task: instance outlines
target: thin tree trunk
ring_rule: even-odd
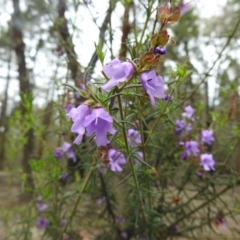
[[[126,4],[122,21],[123,22],[122,29],[121,47],[119,54],[119,58],[122,60],[125,60],[126,58],[127,50],[127,46],[126,42],[130,33],[131,29],[131,24],[129,22],[129,14],[131,7],[132,9],[133,4],[132,0],[131,2]]]
[[[67,55],[68,61],[68,68],[69,68],[71,72],[71,76],[74,81],[76,87],[78,87],[81,81],[77,78],[81,77],[81,64],[78,62],[76,52],[75,53],[73,42],[68,29],[66,17],[65,18],[66,5],[64,0],[59,0],[58,3],[58,23],[57,21],[58,31],[61,38],[60,44],[64,49]]]
[[[29,77],[28,72],[26,66],[25,54],[24,49],[25,51],[25,45],[23,39],[23,35],[21,27],[22,20],[21,17],[21,13],[19,5],[19,0],[13,0],[13,5],[14,11],[12,17],[12,31],[14,44],[14,48],[17,60],[18,68],[18,75],[20,88],[21,106],[22,118],[24,119],[26,114],[28,110],[24,104],[24,96],[29,96],[28,99],[32,99],[32,91]],[[28,191],[21,196],[21,200],[28,200],[34,188],[34,185],[32,177],[32,171],[29,162],[31,158],[33,152],[34,146],[33,144],[34,140],[34,134],[33,129],[31,126],[27,131],[25,135],[26,141],[25,145],[23,147],[23,153],[22,166],[24,171],[26,175],[26,180],[25,185],[27,190]]]
[[[102,46],[105,42],[105,38],[106,36],[105,34],[107,30],[108,24],[110,23],[111,19],[112,12],[113,12],[115,8],[118,1],[119,0],[110,0],[109,3],[109,7],[107,11],[107,13],[100,28],[99,29],[99,40],[102,44]],[[93,53],[88,65],[93,67],[91,68],[94,69],[97,62],[98,58],[96,51]]]
[[[1,112],[0,119],[0,127],[4,128],[2,132],[0,132],[0,171],[1,169],[2,171],[5,158],[5,146],[6,134],[8,129],[7,122],[7,113],[8,95],[8,91],[10,80],[11,61],[11,52],[9,52],[8,67],[8,73],[6,81],[6,85],[4,95],[4,99],[3,99]]]

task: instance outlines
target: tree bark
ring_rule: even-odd
[[[67,24],[67,20],[65,16],[66,6],[65,1],[63,0],[59,0],[58,3],[58,16],[57,29],[61,38],[61,42],[60,40],[61,45],[64,49],[67,55],[68,61],[68,68],[69,68],[71,72],[71,76],[74,81],[76,87],[79,87],[80,82],[78,78],[81,77],[81,64],[78,62],[76,53],[74,49],[74,45],[71,37],[69,31]]]
[[[122,23],[123,21],[122,30],[121,47],[119,54],[119,58],[124,61],[126,59],[127,51],[127,46],[126,42],[130,33],[131,29],[131,24],[129,22],[129,14],[130,10],[133,5],[133,2],[129,2],[131,3],[126,4],[125,8]]]
[[[4,128],[3,129],[0,133],[0,170],[4,169],[3,168],[5,157],[5,146],[6,134],[8,129],[7,120],[7,113],[8,95],[8,91],[10,80],[11,61],[11,52],[9,52],[8,67],[8,75],[6,81],[6,85],[4,93],[4,98],[2,104],[0,119],[0,127]]]
[[[23,121],[29,110],[24,103],[24,96],[29,96],[29,99],[32,99],[32,91],[29,77],[26,65],[25,52],[25,45],[23,40],[22,25],[21,13],[19,5],[19,0],[13,0],[13,5],[14,11],[12,17],[12,30],[14,49],[16,55],[18,67],[18,75],[20,90],[21,104],[20,108],[21,108],[22,117]],[[26,175],[26,180],[25,184],[27,192],[24,193],[21,197],[22,200],[27,200],[30,198],[34,188],[34,185],[32,177],[32,171],[29,162],[31,158],[34,148],[33,141],[34,143],[34,135],[33,128],[29,127],[25,134],[26,142],[23,148],[23,153],[22,164],[23,170]]]

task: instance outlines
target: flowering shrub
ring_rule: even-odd
[[[182,99],[177,92],[186,84],[186,79],[190,73],[185,65],[179,65],[167,75],[164,69],[164,60],[168,58],[169,49],[174,47],[175,41],[171,38],[169,29],[172,24],[177,22],[186,11],[186,4],[173,7],[170,1],[159,6],[157,15],[160,27],[150,35],[146,35],[148,24],[134,44],[128,43],[128,53],[131,59],[121,59],[117,56],[107,60],[100,43],[96,48],[96,52],[102,64],[102,68],[94,78],[88,79],[89,67],[79,88],[69,85],[73,90],[72,102],[76,101],[74,105],[64,104],[64,114],[61,118],[64,130],[54,152],[49,150],[48,156],[49,162],[44,173],[44,184],[39,186],[37,194],[45,195],[35,200],[36,216],[36,226],[53,239],[80,239],[79,232],[86,230],[99,236],[94,239],[172,239],[180,237],[198,236],[205,229],[215,224],[227,229],[227,217],[231,213],[218,204],[223,194],[233,187],[232,182],[221,177],[221,163],[216,156],[217,128],[216,122],[207,125],[201,118],[201,109],[195,102],[191,102],[189,95]],[[41,174],[36,170],[36,179]],[[63,163],[67,159],[67,168]]]

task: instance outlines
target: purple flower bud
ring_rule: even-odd
[[[68,177],[68,175],[66,173],[62,173],[61,176],[61,178],[64,182]]]
[[[205,171],[208,171],[215,170],[214,166],[215,164],[215,162],[213,158],[212,154],[211,154],[203,153],[205,154],[201,154],[200,159],[200,166],[202,166]]]
[[[54,153],[54,157],[59,158],[59,159],[62,158],[63,154],[61,148],[58,148]]]
[[[46,219],[44,218],[38,218],[37,222],[37,226],[42,229],[46,228],[52,224]]]
[[[198,178],[202,178],[203,176],[204,175],[200,172],[195,172],[195,173]]]
[[[166,101],[173,102],[172,98],[169,94],[165,94],[164,100]]]
[[[143,87],[150,97],[151,103],[154,107],[155,103],[155,98],[160,98],[164,99],[165,95],[164,94],[164,81],[162,77],[161,76],[157,76],[155,71],[153,70],[151,71],[143,72],[140,76],[140,77]]]
[[[167,52],[165,47],[164,47],[159,46],[155,48],[153,52],[155,54],[165,55]]]
[[[171,228],[173,232],[177,232],[179,228],[177,224],[174,224]]]
[[[102,89],[106,91],[107,91],[125,81],[132,75],[135,69],[134,65],[130,62],[121,62],[117,57],[107,64],[103,66],[103,71],[105,74],[110,80],[105,84],[101,86]]]

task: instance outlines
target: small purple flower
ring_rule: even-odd
[[[165,94],[164,100],[166,101],[173,102],[172,98],[169,94]]]
[[[75,161],[76,163],[76,156],[72,148],[72,144],[68,143],[69,142],[64,142],[62,146],[62,149],[68,159],[72,159],[74,163]]]
[[[90,109],[89,105],[85,104],[82,104],[76,108],[72,108],[72,109],[67,115],[68,117],[72,119],[74,123],[73,124],[71,130],[71,132],[77,133],[78,135],[76,139],[72,142],[78,145],[82,142],[82,139],[85,132],[84,122],[86,117],[90,115]]]
[[[65,219],[61,219],[60,222],[60,226],[62,226],[62,227],[66,224],[67,220]]]
[[[95,131],[96,135],[96,143],[98,147],[101,146],[105,146],[108,144],[107,133],[108,132],[112,134],[113,134],[117,131],[113,128],[113,119],[105,109],[101,107],[97,107],[95,108],[94,108],[91,115],[86,116],[85,120],[84,121],[84,127],[86,127],[87,131],[87,136],[91,136]]]
[[[153,52],[155,54],[165,55],[167,52],[165,47],[164,47],[159,46],[155,48]]]
[[[119,152],[114,149],[109,149],[108,152],[109,163],[111,171],[116,172],[120,172],[122,171],[122,167],[121,169],[120,165],[124,165],[126,164],[126,160],[124,156],[121,152]]]
[[[192,129],[192,125],[193,124],[189,123],[185,126],[185,132],[187,133],[191,131]]]
[[[128,140],[129,144],[133,147],[137,147],[140,143],[141,145],[141,136],[139,132],[139,131],[132,129],[128,129]]]
[[[105,74],[110,80],[105,84],[101,86],[102,89],[106,91],[107,91],[116,86],[117,86],[122,82],[126,81],[133,73],[135,69],[133,64],[130,62],[121,62],[117,57],[107,64],[103,66],[103,71]]]
[[[68,175],[66,173],[62,173],[61,176],[61,178],[64,182],[68,177]]]
[[[171,228],[173,232],[177,232],[179,228],[177,224],[174,224]]]
[[[104,197],[97,197],[96,196],[95,201],[98,205],[102,205],[106,200],[107,199],[103,196]]]
[[[37,205],[36,206],[39,212],[43,212],[44,211],[47,209],[47,205],[43,202],[39,202],[35,204]]]
[[[42,196],[38,196],[36,199],[37,203],[36,202],[36,206],[39,212],[42,212],[46,210],[47,208],[47,206],[44,202]]]
[[[157,76],[155,71],[153,69],[152,71],[144,72],[140,75],[140,77],[143,87],[150,97],[151,103],[154,107],[155,103],[155,97],[164,99],[165,95],[164,94],[164,82],[162,77],[161,76]]]
[[[182,147],[185,146],[185,142],[181,141],[179,143],[178,141],[178,146]]]
[[[121,236],[123,239],[127,239],[128,237],[128,236],[127,232],[121,232]]]
[[[192,153],[194,156],[198,156],[197,155],[199,152],[198,146],[198,142],[194,141],[186,141],[185,145],[186,151],[187,156],[190,156]]]
[[[181,133],[184,129],[185,124],[184,120],[176,120],[175,127],[175,131],[177,135],[180,135]]]
[[[203,176],[202,172],[195,172],[195,173],[198,178],[202,178]]]
[[[213,136],[213,130],[202,130],[201,135],[201,140],[203,144],[211,145],[214,141],[215,140]]]
[[[186,160],[189,156],[187,152],[185,150],[183,153],[182,151],[181,158],[182,160]]]
[[[58,158],[58,159],[62,158],[63,154],[61,148],[58,148],[54,153],[54,157]]]
[[[37,226],[42,229],[46,228],[51,225],[50,224],[50,223],[47,219],[43,218],[38,218],[37,222]]]
[[[203,153],[205,154],[201,154],[200,159],[200,166],[202,166],[205,171],[208,171],[215,170],[214,166],[215,164],[215,162],[213,158],[212,154],[211,154]]]
[[[194,114],[195,110],[189,105],[187,107],[186,106],[184,110],[185,110],[186,117],[191,120],[194,120]]]

